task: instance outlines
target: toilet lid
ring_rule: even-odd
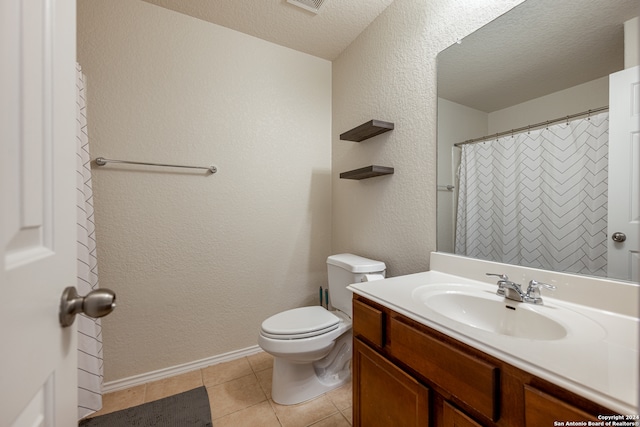
[[[274,315],[265,320],[262,324],[262,331],[264,335],[271,338],[284,339],[292,339],[305,338],[319,335],[338,328],[340,320],[337,316],[320,306],[312,306],[288,310]]]

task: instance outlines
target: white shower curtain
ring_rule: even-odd
[[[98,287],[98,279],[92,187],[86,113],[85,82],[80,66],[76,63],[77,75],[77,130],[76,135],[77,145],[76,149],[77,159],[76,163],[77,177],[76,183],[77,191],[77,288],[79,295],[85,295]],[[78,329],[78,420],[100,409],[102,405],[103,366],[101,324],[100,319],[93,319],[81,314],[76,317]]]
[[[606,276],[607,268],[608,112],[597,115],[480,143],[462,145],[461,165],[458,170],[458,202],[455,253],[481,259],[545,269]]]

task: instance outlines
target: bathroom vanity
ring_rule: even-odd
[[[559,426],[574,422],[607,422],[606,416],[622,416],[615,421],[638,422],[638,345],[637,286],[474,260],[465,260],[462,267],[456,256],[432,254],[431,262],[438,270],[349,286],[353,293],[353,416],[355,426]],[[531,275],[537,275],[536,279],[557,285],[557,295],[543,292],[544,304],[539,306],[507,300],[495,294],[497,287],[483,274],[489,272],[506,273],[521,283]],[[588,298],[601,299],[595,288],[608,285],[608,306],[599,308]],[[452,268],[478,280],[451,274]],[[594,297],[586,297],[588,287]],[[626,306],[625,299],[636,298]],[[573,294],[580,302],[570,301]]]

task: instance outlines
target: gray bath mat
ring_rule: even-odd
[[[208,395],[205,387],[200,387],[189,391],[155,401],[104,415],[86,419],[79,422],[79,427],[180,427],[187,426],[210,427],[212,423]]]

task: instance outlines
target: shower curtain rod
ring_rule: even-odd
[[[551,124],[567,121],[567,122],[571,119],[600,112],[608,110],[608,105],[574,114],[551,120],[530,125],[502,132],[460,142],[454,144],[455,147],[459,147],[463,145],[481,142],[491,139],[522,132],[547,126]]]
[[[204,169],[209,171],[213,174],[217,172],[217,168],[214,166],[205,167],[203,166],[191,166],[185,165],[165,164],[146,162],[131,161],[121,160],[108,159],[101,157],[97,157],[94,162],[99,166],[103,166],[109,163],[120,163],[142,165],[156,166],[167,167],[188,168],[197,169]]]

